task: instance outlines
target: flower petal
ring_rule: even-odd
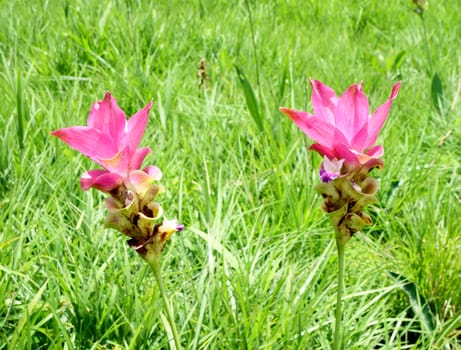
[[[374,158],[381,158],[384,154],[384,149],[382,145],[378,145],[366,151],[366,154],[371,157]]]
[[[355,150],[344,144],[336,144],[335,147],[335,154],[336,158],[345,160],[346,165],[353,167],[357,165],[364,164],[368,161],[374,157],[361,153]]]
[[[327,147],[321,145],[317,143],[315,143],[308,147],[310,148],[307,149],[312,150],[318,152],[320,155],[325,156],[331,159],[335,158],[335,155],[334,150],[331,149]]]
[[[308,130],[308,126],[306,124],[306,120],[313,117],[313,115],[312,115],[307,112],[300,111],[283,107],[280,107],[279,110],[291,119],[303,132],[307,134]]]
[[[153,151],[148,147],[143,147],[141,148],[136,150],[132,156],[131,155],[130,163],[129,165],[130,169],[138,169],[141,167],[142,163],[147,155],[151,153]]]
[[[90,170],[86,172],[82,175],[80,184],[82,189],[86,191],[92,187],[104,192],[109,192],[122,184],[123,180],[121,176],[115,173],[111,173],[104,170],[98,169]]]
[[[323,146],[329,148],[336,142],[347,142],[342,134],[335,126],[324,121],[306,112],[299,111],[291,109],[284,108],[280,108],[281,113],[282,112],[292,119],[295,124],[309,137]]]
[[[106,157],[112,157],[117,151],[112,141],[105,135],[94,129],[83,126],[73,126],[75,127],[64,128],[51,132],[52,135],[57,137],[68,144],[71,147],[77,150],[86,156],[94,160],[95,156]]]
[[[393,100],[397,97],[400,87],[401,83],[399,82],[393,86],[391,94],[388,100],[382,105],[378,107],[373,115],[370,119],[368,123],[368,137],[367,142],[368,146],[373,145],[376,141],[378,134],[382,127],[389,113]]]
[[[120,200],[118,200],[113,197],[107,197],[105,198],[105,202],[106,208],[110,211],[118,211],[123,208],[123,204],[118,201]]]
[[[339,160],[335,158],[330,159],[324,155],[324,159],[321,165],[321,168],[330,173],[334,173],[340,175],[341,173],[341,169],[344,163],[344,159]]]
[[[162,177],[162,174],[161,169],[155,166],[147,166],[147,167],[143,169],[150,177],[156,181],[160,181]]]
[[[362,83],[351,85],[340,98],[337,105],[335,113],[335,122],[336,126],[345,136],[351,147],[355,148],[351,141],[358,131],[368,122],[369,114],[369,107],[367,98],[362,89]]]
[[[124,146],[129,146],[132,150],[137,148],[146,128],[148,120],[148,115],[149,111],[152,106],[152,102],[149,102],[145,107],[136,113],[129,119],[128,124],[128,129],[124,136],[124,140],[123,142]]]
[[[121,152],[117,152],[112,158],[104,158],[98,157],[94,160],[106,169],[111,172],[118,173],[119,175],[126,176],[128,166],[128,162],[131,157],[126,149]]]
[[[109,137],[114,145],[120,145],[122,136],[126,129],[127,122],[125,113],[119,108],[115,98],[113,98],[109,91],[107,92],[103,100],[94,103],[90,112],[88,120],[88,126],[100,131],[103,134]]]
[[[331,88],[316,80],[312,80],[310,81],[312,88],[312,102],[314,113],[317,117],[333,125],[335,124],[334,113],[337,104],[339,99],[336,94]]]
[[[162,223],[161,226],[158,227],[158,231],[161,233],[166,233],[169,235],[168,236],[177,231],[181,231],[184,229],[184,225],[180,224],[178,224],[176,220],[169,220],[165,219]]]
[[[155,180],[151,177],[145,172],[141,170],[134,170],[129,173],[128,178],[126,184],[129,189],[135,192],[142,198],[149,189]]]

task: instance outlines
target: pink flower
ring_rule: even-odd
[[[400,82],[394,85],[389,99],[382,105],[377,108],[374,114],[370,115],[368,100],[362,89],[362,83],[350,86],[342,96],[338,97],[333,90],[319,81],[311,80],[312,90],[312,102],[314,115],[301,111],[284,108],[279,108],[282,112],[292,119],[300,129],[316,142],[308,148],[314,150],[330,159],[344,159],[346,164],[353,166],[362,165],[373,159],[379,159],[383,154],[383,147],[374,145],[381,129],[386,119],[393,101],[397,95],[400,87]]]
[[[152,105],[151,101],[127,121],[125,113],[119,108],[116,101],[108,91],[103,100],[93,104],[88,119],[87,126],[76,126],[57,130],[51,133],[65,142],[71,147],[77,150],[103,167],[104,169],[90,170],[84,173],[81,179],[81,186],[84,191],[92,187],[107,193],[121,184],[131,171],[139,169],[144,159],[151,151],[149,147],[137,148],[147,124],[149,111]]]

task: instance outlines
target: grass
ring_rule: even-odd
[[[460,86],[461,82],[459,1],[432,2],[424,16],[431,59],[430,63],[421,20],[412,10],[412,1],[389,4],[375,1],[238,2],[232,5],[222,1],[129,1],[29,2],[16,0],[0,3],[0,148],[0,349],[168,349],[163,305],[150,270],[117,232],[102,228],[105,215],[102,193],[80,191],[79,176],[93,164],[48,134],[52,129],[84,124],[91,105],[109,89],[129,116],[153,99],[154,105],[142,144],[155,150],[147,161],[163,169],[166,192],[161,199],[168,215],[184,223],[187,229],[169,242],[163,256],[163,275],[184,345],[190,349],[330,349],[332,339],[337,271],[333,235],[313,187],[318,181],[319,156],[306,151],[309,141],[277,108],[282,105],[310,111],[308,77],[319,79],[341,92],[354,82],[363,81],[373,109],[387,98],[393,83],[402,79],[402,88],[379,139],[385,146],[385,170],[374,175],[380,179],[379,203],[368,210],[376,223],[364,233],[357,234],[346,248],[346,280],[343,327],[346,349],[459,349],[461,340],[461,269]],[[427,303],[435,327],[429,330],[400,283],[388,274],[399,273]],[[209,88],[199,87],[198,64],[205,57]],[[431,91],[436,73],[442,84]],[[249,86],[243,84],[235,66],[242,72]],[[254,99],[245,99],[250,88]]]

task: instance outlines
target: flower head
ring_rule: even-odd
[[[348,166],[360,166],[374,159],[379,159],[383,154],[383,147],[374,145],[381,129],[386,119],[393,101],[397,95],[400,87],[400,83],[395,84],[388,100],[382,105],[377,108],[373,115],[370,115],[368,100],[362,89],[362,83],[350,86],[342,96],[338,97],[333,90],[319,81],[311,80],[312,90],[312,102],[314,114],[285,108],[279,108],[282,112],[292,119],[300,129],[316,142],[309,147],[331,160],[336,159],[343,159]]]
[[[127,121],[124,112],[119,108],[115,99],[107,92],[103,101],[94,103],[89,115],[87,126],[76,126],[57,130],[51,133],[104,168],[86,171],[81,178],[81,186],[84,191],[92,187],[109,194],[105,201],[108,212],[105,222],[106,227],[115,229],[130,237],[128,244],[132,247],[147,261],[159,258],[165,245],[173,233],[184,229],[184,225],[178,223],[174,220],[168,220],[163,217],[163,208],[156,200],[157,195],[164,191],[163,187],[158,182],[162,177],[162,172],[158,167],[150,165],[141,170],[141,165],[144,159],[151,151],[149,147],[137,148],[147,125],[149,111],[152,105],[151,101]]]
[[[151,101],[127,121],[125,114],[119,107],[116,101],[108,91],[103,100],[93,104],[88,119],[87,126],[76,126],[60,129],[50,133],[65,142],[71,147],[77,150],[104,168],[102,169],[90,170],[84,173],[81,179],[81,188],[86,190],[92,187],[108,192],[120,185],[131,171],[139,169],[144,159],[151,151],[149,147],[137,148],[147,124],[149,111],[152,105]]]

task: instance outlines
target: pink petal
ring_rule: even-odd
[[[388,100],[382,105],[378,107],[373,115],[370,119],[368,123],[368,133],[367,146],[373,145],[375,143],[379,133],[389,113],[393,100],[397,97],[400,87],[401,83],[399,82],[393,86],[391,94]]]
[[[344,144],[339,144],[335,145],[335,157],[339,159],[344,159],[346,164],[351,165],[356,165],[363,164],[370,159],[371,159],[371,157],[356,151],[352,149],[348,146]]]
[[[127,186],[132,187],[132,191],[133,190],[140,195],[143,196],[145,192],[147,192],[151,186],[154,181],[155,180],[151,177],[145,172],[141,170],[135,170],[129,173]]]
[[[345,136],[352,147],[351,141],[358,131],[368,122],[369,114],[369,109],[367,97],[362,90],[362,83],[359,84],[355,84],[349,87],[346,91],[340,98],[337,105],[335,115],[335,122],[336,126]]]
[[[160,181],[162,177],[162,174],[161,169],[155,166],[147,166],[147,167],[143,169],[150,177],[156,181]]]
[[[111,96],[110,92],[107,92],[103,101],[94,103],[90,112],[88,120],[88,126],[98,130],[109,137],[114,145],[120,145],[122,136],[126,129],[126,117],[124,112],[119,108],[115,99]]]
[[[65,142],[71,147],[77,150],[86,156],[92,159],[97,156],[104,157],[112,157],[117,151],[112,142],[107,136],[94,129],[82,126],[73,126],[75,127],[63,128],[50,133],[59,138]]]
[[[326,123],[319,119],[314,116],[314,117],[308,119],[306,123],[309,129],[308,130],[307,135],[314,140],[323,145],[331,148],[337,143],[348,143],[346,138],[341,131],[333,125]]]
[[[123,180],[119,174],[108,172],[104,170],[97,169],[91,170],[84,173],[81,178],[81,188],[85,191],[93,187],[104,192],[109,192],[122,184]]]
[[[126,176],[128,168],[128,162],[130,158],[130,154],[127,154],[127,150],[122,150],[121,152],[117,152],[112,158],[101,158],[99,157],[94,160],[110,172],[117,173],[122,176]]]
[[[335,147],[334,154],[335,152],[335,157],[339,159],[344,159],[346,164],[357,164],[359,163],[357,157],[347,145],[341,144],[336,144]]]
[[[312,103],[315,115],[319,118],[330,124],[335,125],[334,112],[339,99],[334,91],[330,88],[319,81],[315,80],[311,80],[312,92]]]
[[[133,149],[137,148],[145,130],[148,120],[148,115],[149,111],[152,106],[152,102],[149,102],[145,107],[136,113],[129,119],[128,124],[128,130],[124,137],[125,137],[124,144],[126,147],[127,145]]]
[[[142,147],[144,148],[137,149],[133,155],[131,157],[130,161],[129,168],[135,170],[140,169],[142,163],[147,155],[151,153],[153,151],[148,147]]]
[[[312,150],[318,152],[320,155],[325,156],[331,159],[335,158],[335,154],[333,150],[327,147],[325,147],[317,143],[315,143],[308,147],[310,148],[307,149]]]
[[[382,169],[384,166],[384,164],[382,160],[377,158],[371,158],[371,159],[363,164],[360,171],[362,172],[363,171],[365,176],[371,169],[375,168]]]
[[[313,117],[314,116],[306,112],[296,110],[283,107],[280,107],[279,110],[287,116],[305,133],[307,133],[308,126],[307,128],[306,124],[306,120]]]
[[[285,108],[280,108],[281,113],[282,112],[292,119],[295,124],[306,134],[312,139],[322,145],[326,147],[331,147],[334,142],[340,141],[345,141],[344,137],[339,130],[338,130],[332,125],[306,112],[299,111]]]
[[[325,155],[322,164],[322,166],[324,170],[330,173],[335,173],[340,174],[344,161],[344,159],[339,160],[335,158],[330,159],[327,157]]]
[[[365,149],[370,146],[372,145],[368,143],[368,123],[366,123],[356,134],[352,139],[350,143],[353,148],[361,151]]]
[[[370,149],[366,152],[367,155],[373,158],[381,158],[384,154],[384,149],[382,145],[378,145]]]

